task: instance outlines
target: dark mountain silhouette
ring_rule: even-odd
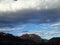
[[[50,39],[48,43],[52,45],[60,45],[60,37],[55,37],[51,39]]]
[[[19,36],[23,39],[30,39],[38,43],[41,43],[43,40],[41,37],[35,34],[25,34],[21,36]]]
[[[3,45],[60,45],[60,37],[55,37],[49,40],[45,39],[43,39],[39,36],[35,34],[25,34],[21,36],[15,36],[11,34],[7,33],[0,32],[0,44]]]

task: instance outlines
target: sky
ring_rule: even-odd
[[[14,35],[20,36],[27,33],[28,34],[36,34],[42,37],[43,38],[49,39],[53,37],[60,37],[60,7],[59,3],[60,5],[60,0],[0,0],[0,32],[5,32],[10,33]]]

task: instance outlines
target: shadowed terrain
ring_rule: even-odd
[[[35,34],[25,34],[21,36],[15,36],[11,34],[7,33],[0,32],[0,44],[3,45],[60,45],[60,37],[55,37],[49,40],[45,39],[43,39],[39,36]]]

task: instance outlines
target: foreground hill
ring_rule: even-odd
[[[60,45],[60,37],[55,37],[49,40],[43,39],[39,36],[35,34],[25,34],[21,36],[15,36],[11,34],[0,32],[0,44],[3,45]]]

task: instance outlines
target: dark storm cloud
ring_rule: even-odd
[[[26,10],[21,10],[16,12],[12,12],[0,13],[0,27],[7,27],[5,26],[9,27],[10,26],[11,28],[12,25],[10,24],[22,24],[31,23],[35,24],[48,23],[54,23],[60,20],[60,10],[58,9],[54,9],[42,10],[35,10],[30,9]]]

